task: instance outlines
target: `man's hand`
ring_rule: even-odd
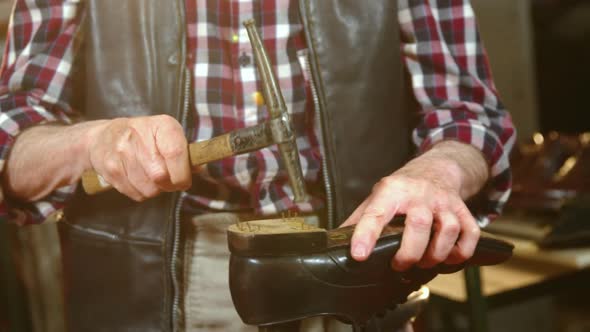
[[[34,201],[40,199],[59,187],[78,182],[84,170],[93,169],[115,188],[132,199],[139,201],[152,197],[163,191],[185,190],[190,186],[192,180],[186,139],[181,125],[172,117],[165,115],[156,116],[90,121],[69,126],[57,125],[42,125],[28,129],[18,136],[13,147],[4,170],[3,187],[12,197],[27,201]]]
[[[411,161],[402,168],[385,178],[375,185],[371,194],[341,226],[357,224],[351,243],[351,255],[357,260],[361,261],[368,258],[382,230],[395,215],[406,214],[406,219],[402,243],[392,262],[392,267],[397,270],[405,270],[416,264],[421,267],[430,267],[442,262],[453,264],[461,263],[472,256],[480,234],[478,225],[463,201],[478,192],[488,179],[488,166],[481,153],[471,146],[459,142],[445,141],[435,145],[432,149]]]
[[[168,191],[186,190],[190,187],[192,178],[190,169],[187,142],[181,125],[172,117],[165,115],[156,116],[114,119],[107,122],[91,131],[88,145],[88,154],[89,168],[92,168],[118,191],[137,201],[141,201],[155,196],[161,192]]]

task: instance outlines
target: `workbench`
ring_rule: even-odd
[[[590,247],[570,249],[557,249],[553,250],[541,249],[532,241],[502,236],[502,238],[515,244],[514,255],[508,262],[495,266],[467,269],[465,271],[447,275],[440,275],[429,283],[432,301],[441,305],[447,310],[467,312],[469,318],[471,331],[482,332],[488,331],[487,310],[520,302],[534,298],[576,288],[586,284],[590,278]]]

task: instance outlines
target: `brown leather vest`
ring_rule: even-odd
[[[410,153],[410,119],[402,102],[403,84],[396,2],[388,0],[300,0],[299,7],[310,52],[312,75],[317,94],[316,106],[321,116],[328,170],[328,189],[334,197],[333,214],[338,225],[369,193],[374,183],[402,165]],[[178,194],[164,194],[140,204],[135,203],[114,191],[95,196],[77,195],[66,210],[64,222],[59,224],[64,256],[66,319],[69,331],[166,331],[176,329],[181,316],[180,295],[181,258],[179,252],[182,235],[179,218]],[[159,114],[166,113],[183,122],[189,107],[190,80],[185,64],[185,21],[183,0],[88,0],[83,51],[80,56],[83,83],[75,85],[82,100],[80,107],[88,119]]]

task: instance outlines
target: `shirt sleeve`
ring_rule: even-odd
[[[421,112],[420,122],[413,133],[413,140],[422,152],[439,142],[445,140],[455,140],[472,145],[482,152],[488,163],[491,177],[474,214],[480,226],[485,226],[500,213],[510,194],[511,188],[511,175],[508,156],[515,139],[515,131],[509,114],[499,99],[492,77],[487,55],[480,39],[473,10],[468,0],[447,1],[439,0],[399,0],[399,18],[402,36],[402,55],[411,79],[412,88]]]
[[[79,0],[48,0],[36,1],[16,0],[9,23],[7,40],[0,69],[0,172],[4,171],[6,161],[16,137],[24,130],[35,125],[53,122],[70,123],[77,114],[69,104],[71,94],[70,77],[74,57],[78,44],[76,37],[79,31],[81,15]],[[75,190],[75,185],[58,189],[40,201],[29,203],[16,201],[7,196],[0,187],[0,220],[10,220],[20,224],[39,223],[56,214]]]

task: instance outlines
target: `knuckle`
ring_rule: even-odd
[[[115,118],[111,120],[110,120],[108,128],[112,131],[116,132],[120,132],[126,128],[132,123],[133,119],[134,118],[121,117],[119,118]]]
[[[435,188],[432,188],[431,183],[423,179],[419,179],[407,176],[403,176],[405,177],[400,178],[400,181],[403,181],[404,185],[409,188],[411,188],[411,191],[417,194],[422,195],[426,194],[431,195],[432,195],[434,191],[432,190]]]
[[[173,117],[167,114],[161,114],[153,116],[153,120],[163,124],[176,123],[177,123],[177,120]]]
[[[436,195],[436,199],[434,203],[436,212],[437,211],[444,211],[449,209],[450,204],[450,200],[447,194],[438,194],[440,195]]]
[[[387,190],[395,185],[397,181],[394,177],[390,176],[388,176],[380,179],[373,187],[373,192]]]
[[[372,239],[377,237],[381,232],[381,228],[378,223],[379,222],[366,222],[358,225],[361,225],[356,227],[362,228],[361,234],[362,233],[366,234],[366,236]],[[369,220],[372,221],[378,221],[375,219],[373,220]]]
[[[460,217],[473,219],[473,217],[462,199],[458,196],[454,196],[450,198],[450,208]]]
[[[116,140],[116,141],[114,145],[114,150],[118,153],[123,154],[127,152],[128,151],[130,147],[130,143],[135,132],[135,130],[131,128],[126,128],[120,135]]]
[[[363,211],[362,216],[365,218],[377,219],[381,219],[384,217],[385,213],[385,209],[384,209],[380,207],[369,207]]]
[[[418,214],[420,215],[415,215],[411,216],[407,222],[410,226],[420,231],[430,231],[432,226],[431,219],[425,216],[426,215],[422,215]]]
[[[146,120],[146,118],[145,116],[141,116],[139,117],[132,117],[128,119],[126,124],[128,128],[134,128],[141,127],[145,124]]]
[[[461,230],[460,224],[457,222],[447,222],[442,224],[441,232],[442,232],[449,235],[458,235]]]
[[[118,175],[121,173],[120,164],[118,160],[114,158],[108,158],[104,160],[104,167],[106,171],[109,175]]]
[[[435,193],[436,196],[441,196],[436,193],[436,189],[432,183],[428,181],[421,179],[419,180],[412,180],[411,183],[417,190],[418,191],[422,193],[426,193],[430,194]]]
[[[166,159],[173,159],[178,157],[182,155],[186,149],[186,145],[184,144],[180,144],[177,140],[175,144],[168,144],[164,146],[161,152],[163,157]]]
[[[152,172],[148,173],[148,178],[154,183],[160,184],[163,183],[168,182],[169,178],[166,172],[162,171],[158,171],[156,172]]]
[[[114,147],[114,149],[117,153],[121,154],[125,153],[127,146],[126,141],[122,139],[119,139],[116,143]]]
[[[470,227],[469,231],[468,229],[469,234],[475,238],[479,238],[481,234],[481,229],[477,226],[472,226],[474,227]]]
[[[385,176],[387,177],[383,177],[378,183],[380,183],[381,186],[389,187],[395,185],[397,181],[395,177],[391,176]]]
[[[183,134],[183,129],[181,125],[175,118],[171,116],[166,114],[158,115],[151,118],[152,122],[153,120],[154,125],[164,130],[166,133],[175,135],[176,134]]]
[[[147,167],[146,174],[149,180],[150,180],[156,183],[160,183],[168,180],[168,175],[166,171],[162,165],[158,163],[152,163],[151,165]]]

